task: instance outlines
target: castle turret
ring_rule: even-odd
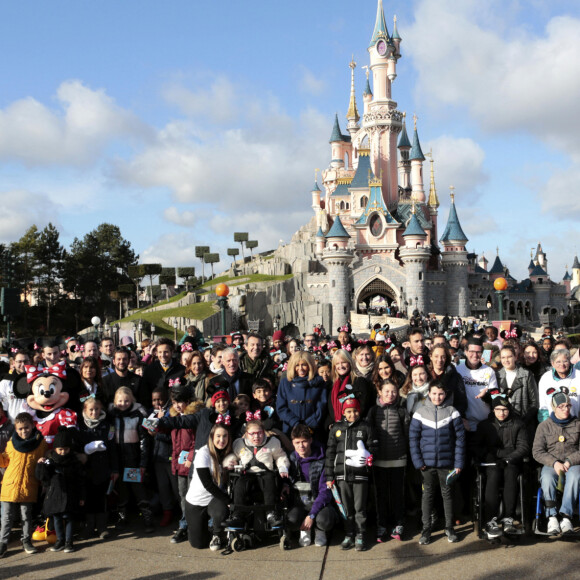
[[[440,240],[444,248],[442,255],[442,265],[447,274],[447,310],[449,314],[464,317],[470,315],[468,280],[468,261],[466,247],[467,239],[460,225],[454,201],[453,185],[452,188],[451,203],[447,225]]]
[[[412,312],[415,308],[422,312],[427,312],[427,301],[426,290],[427,286],[425,276],[428,262],[431,255],[430,249],[425,246],[427,235],[420,223],[416,213],[415,205],[413,203],[412,213],[404,233],[402,234],[405,241],[405,246],[399,249],[399,254],[405,266],[407,295],[407,299],[411,305],[409,308]]]
[[[402,41],[402,39],[399,34],[397,27],[397,18],[394,14],[393,21],[393,33],[391,37],[395,50],[394,55],[397,59],[401,57],[400,49],[400,45]]]
[[[433,228],[431,238],[433,241],[437,240],[437,221],[439,202],[435,185],[434,168],[434,161],[432,151],[426,155],[428,155],[430,162],[430,188],[428,202],[428,207],[430,219],[433,225]]]
[[[478,264],[483,270],[487,271],[488,261],[483,252],[482,255],[478,262]]]
[[[536,265],[533,258],[533,249],[530,253],[530,262],[528,266],[528,274],[529,276],[534,269]]]
[[[337,215],[332,226],[326,235],[326,247],[322,253],[322,260],[328,272],[329,290],[328,294],[331,307],[331,329],[350,320],[351,297],[350,266],[354,258],[354,251],[347,246],[350,236],[345,230],[340,219]]]
[[[569,296],[571,288],[572,277],[571,276],[568,271],[568,265],[566,265],[566,271],[562,281],[563,284],[566,288],[567,295]]]
[[[320,211],[321,191],[316,180],[312,191],[312,208],[316,215]]]
[[[571,289],[573,289],[579,286],[580,286],[580,263],[577,256],[575,256],[572,268],[572,274]]]
[[[410,174],[411,172],[411,163],[409,158],[410,152],[412,147],[407,134],[405,121],[406,113],[403,113],[403,119],[402,128],[398,143],[398,148],[400,152],[400,158],[398,162],[399,182],[399,186],[404,190],[410,190],[411,186]]]
[[[321,227],[320,226],[316,235],[316,254],[319,259],[326,245],[326,240],[324,236],[324,234]]]
[[[365,115],[368,111],[368,107],[373,98],[373,94],[370,86],[369,79],[369,70],[367,66],[362,68],[366,69],[366,83],[365,88],[363,93],[364,113]]]
[[[331,168],[342,168],[345,166],[345,162],[344,158],[346,153],[350,151],[350,136],[346,136],[341,133],[341,131],[338,119],[338,114],[335,114],[335,119],[329,143],[331,144],[331,153],[332,157],[330,165]]]
[[[506,269],[501,260],[499,256],[499,248],[496,248],[496,257],[489,272],[490,276],[490,280],[493,281],[500,277],[505,277],[506,273]]]
[[[414,135],[413,144],[410,152],[411,172],[411,181],[412,191],[411,196],[414,201],[419,202],[425,202],[425,197],[423,179],[423,162],[425,158],[422,152],[417,131],[417,118],[415,114],[414,119]]]
[[[359,121],[360,117],[358,111],[356,103],[355,89],[354,78],[354,70],[356,67],[356,63],[353,58],[349,64],[349,66],[351,69],[351,87],[349,105],[346,117],[348,121],[347,128],[351,136],[359,130]]]

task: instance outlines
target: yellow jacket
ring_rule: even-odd
[[[0,467],[7,468],[2,481],[0,497],[0,501],[4,502],[23,503],[36,502],[40,483],[35,476],[35,469],[39,459],[44,456],[48,448],[46,443],[43,439],[36,449],[27,453],[17,451],[14,447],[12,441],[8,442],[5,452],[0,454]]]

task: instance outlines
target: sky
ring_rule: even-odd
[[[354,54],[357,101],[361,111],[369,43],[375,23],[377,0],[210,2],[206,0],[50,0],[0,1],[0,204],[0,243],[18,240],[32,223],[42,228],[50,221],[58,227],[65,247],[103,222],[117,224],[142,261],[201,268],[194,252],[195,245],[208,245],[222,256],[221,268],[229,264],[226,248],[240,246],[233,242],[233,232],[248,232],[261,252],[279,246],[312,217],[311,192],[316,168],[325,169],[331,161],[329,140],[336,112],[344,133],[350,86],[349,62]],[[423,152],[433,150],[441,232],[449,210],[449,185],[455,186],[457,212],[469,241],[467,247],[493,261],[498,246],[501,259],[517,279],[526,277],[531,248],[542,242],[552,279],[559,282],[577,252],[580,205],[580,117],[576,110],[580,95],[580,1],[532,0],[384,0],[384,12],[391,32],[394,13],[402,40],[393,97],[410,118],[415,112]]]

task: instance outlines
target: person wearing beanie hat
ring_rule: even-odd
[[[366,507],[368,495],[370,467],[372,463],[372,457],[378,447],[378,443],[371,427],[365,419],[361,419],[360,402],[350,389],[337,394],[343,413],[343,418],[332,426],[328,441],[325,467],[327,487],[332,488],[336,482],[346,514],[345,529],[345,537],[341,545],[342,550],[347,550],[353,547],[358,551],[365,551],[366,518],[367,520]]]
[[[53,516],[57,540],[49,549],[56,552],[63,550],[67,553],[74,552],[73,539],[73,521],[84,505],[85,499],[85,472],[83,466],[72,449],[74,442],[74,431],[66,427],[60,426],[55,436],[53,450],[49,451],[48,456],[40,459],[36,467],[36,476],[46,489],[46,493],[42,511],[45,516]]]
[[[560,534],[569,535],[574,533],[572,522],[573,511],[578,504],[580,492],[580,421],[572,412],[572,402],[566,391],[562,390],[557,392],[552,396],[551,403],[552,411],[548,419],[540,423],[537,429],[533,445],[532,452],[534,459],[543,465],[540,478],[544,500],[545,514],[548,519],[547,534]],[[556,501],[557,497],[556,492],[561,480],[565,481],[561,504],[558,510]],[[559,510],[560,522],[557,518]]]
[[[218,400],[224,399],[227,400],[228,404],[230,402],[230,398],[228,392],[224,390],[218,390],[212,395],[211,400],[212,407],[216,408],[215,407]]]
[[[272,348],[275,350],[279,350],[283,349],[284,345],[285,333],[281,330],[277,330],[273,333],[272,340]]]
[[[513,522],[516,512],[519,490],[518,477],[521,472],[524,458],[529,457],[530,447],[525,423],[512,411],[512,407],[506,394],[492,394],[491,404],[492,412],[487,419],[479,423],[474,438],[474,446],[476,459],[481,462],[496,464],[486,467],[486,480],[484,504],[484,512],[485,530],[489,539],[497,538],[503,534],[510,535],[519,533]],[[502,530],[498,524],[500,509],[500,492],[503,488],[503,511]]]

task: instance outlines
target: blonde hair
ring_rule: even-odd
[[[289,381],[291,381],[295,378],[296,368],[297,364],[302,361],[306,362],[309,368],[308,380],[311,381],[316,375],[317,370],[313,356],[309,352],[303,351],[298,351],[292,354],[288,362],[286,374]]]
[[[129,387],[124,387],[122,386],[117,389],[115,393],[113,401],[116,403],[117,399],[120,395],[127,395],[131,400],[134,404],[136,401],[135,396]]]
[[[334,354],[332,358],[332,367],[331,371],[332,375],[332,382],[336,381],[338,378],[338,373],[336,370],[336,364],[338,361],[343,362],[347,362],[350,366],[350,379],[351,383],[355,380],[356,376],[354,370],[354,364],[351,356],[347,351],[343,349],[338,349]]]

